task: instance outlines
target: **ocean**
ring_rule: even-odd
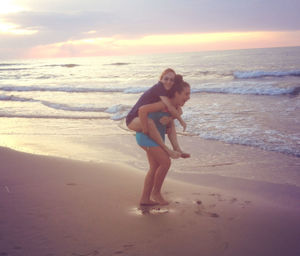
[[[183,133],[178,125],[178,133],[182,136],[199,137],[208,141],[213,140],[287,155],[299,161],[300,149],[300,47],[255,49],[165,54],[112,57],[104,57],[19,60],[0,60],[0,145],[18,149],[22,151],[69,157],[82,160],[105,161],[97,147],[103,138],[132,134],[126,128],[124,121],[125,116],[143,92],[156,83],[162,71],[169,67],[180,73],[191,86],[192,91],[191,98],[183,108],[183,118],[188,124],[187,130]]]

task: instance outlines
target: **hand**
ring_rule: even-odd
[[[187,125],[183,120],[180,122],[180,123],[183,128],[183,132],[185,132]]]
[[[181,158],[189,158],[192,156],[190,154],[186,153],[181,153]]]
[[[172,117],[164,116],[161,118],[159,119],[161,120],[159,120],[162,125],[166,125],[170,123],[169,122],[173,119]]]

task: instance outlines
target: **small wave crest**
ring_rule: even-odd
[[[107,113],[114,114],[111,117],[111,119],[117,121],[117,120],[121,120],[126,117],[128,113],[131,108],[131,106],[120,104],[116,105],[115,105],[106,109],[105,112]]]
[[[298,90],[299,92],[299,87],[291,88],[282,88],[271,86],[265,86],[261,87],[249,86],[237,87],[231,86],[233,87],[216,87],[204,88],[192,89],[192,93],[215,93],[230,94],[251,95],[267,95],[271,96],[280,95],[289,95],[287,94],[294,95]]]
[[[73,93],[71,92],[77,93],[81,93],[100,92],[123,92],[125,88],[97,88],[69,87],[49,87],[29,86],[0,86],[0,90],[5,91],[14,92],[31,92],[35,91],[46,92],[64,92]]]
[[[131,106],[120,104],[114,105],[110,107],[101,107],[81,106],[72,106],[65,104],[57,103],[46,101],[40,101],[43,105],[53,109],[67,111],[76,112],[80,112],[84,113],[85,112],[100,112],[104,113],[111,114],[110,119],[115,120],[120,120],[126,117],[131,107]]]
[[[132,63],[121,62],[118,62],[114,63],[105,64],[103,65],[107,65],[120,66],[125,65],[129,65]]]
[[[0,72],[7,71],[16,71],[27,70],[30,68],[0,68]]]
[[[275,77],[294,76],[300,76],[300,70],[292,70],[290,71],[237,71],[233,73],[234,77],[238,79],[249,79],[265,77]]]
[[[45,67],[64,67],[71,68],[76,67],[81,65],[78,64],[53,64],[49,65],[45,65]]]
[[[4,114],[0,113],[0,117],[5,118],[26,118],[31,119],[29,118],[40,119],[75,119],[73,120],[82,119],[110,119],[109,117],[99,116],[79,116],[61,115],[36,115],[28,114],[30,115],[24,114]]]
[[[85,112],[103,112],[108,108],[90,107],[84,106],[80,107],[67,105],[68,104],[63,104],[55,103],[47,101],[40,101],[42,104],[50,108],[67,111]]]
[[[3,66],[12,66],[25,65],[24,63],[0,63],[0,67]]]
[[[3,101],[13,101],[28,102],[32,102],[37,101],[31,98],[18,97],[13,95],[0,95],[0,100]]]
[[[28,98],[20,97],[12,95],[0,95],[0,101],[7,101],[28,102],[37,102],[49,108],[55,109],[56,110],[60,110],[74,112],[83,112],[81,113],[90,112],[95,112],[111,114],[111,119],[114,120],[120,120],[126,117],[126,116],[131,108],[131,106],[127,105],[120,104],[114,105],[110,107],[97,107],[85,105],[79,106],[73,106],[66,104],[53,102],[42,100],[37,100],[32,98]]]

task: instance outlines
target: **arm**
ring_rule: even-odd
[[[158,102],[141,106],[138,111],[138,116],[139,116],[142,128],[142,132],[145,134],[148,134],[148,114],[151,112],[157,112],[163,110],[165,107],[164,103],[161,101],[159,102]]]
[[[171,121],[170,126],[168,128],[167,132],[169,140],[174,150],[179,151],[177,152],[182,152],[181,148],[180,147],[178,142],[177,137],[174,121]]]
[[[172,116],[178,120],[183,128],[183,131],[185,131],[187,125],[186,124],[181,117],[182,113],[182,112],[181,108],[177,109],[172,105],[168,97],[164,96],[160,96],[161,99],[164,104],[165,104]]]
[[[174,121],[172,121],[170,126],[168,130],[168,137],[172,145],[174,150],[180,152],[181,154],[181,158],[189,158],[190,156],[190,154],[186,153],[183,152],[180,147],[177,139],[177,135],[175,126]]]

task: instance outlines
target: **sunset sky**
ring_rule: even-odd
[[[69,57],[140,54],[174,52],[185,52],[213,50],[294,46],[300,46],[300,0],[294,0],[150,0],[146,1],[140,0],[46,0],[39,1],[32,0],[1,0],[0,15],[0,59],[24,58]]]

